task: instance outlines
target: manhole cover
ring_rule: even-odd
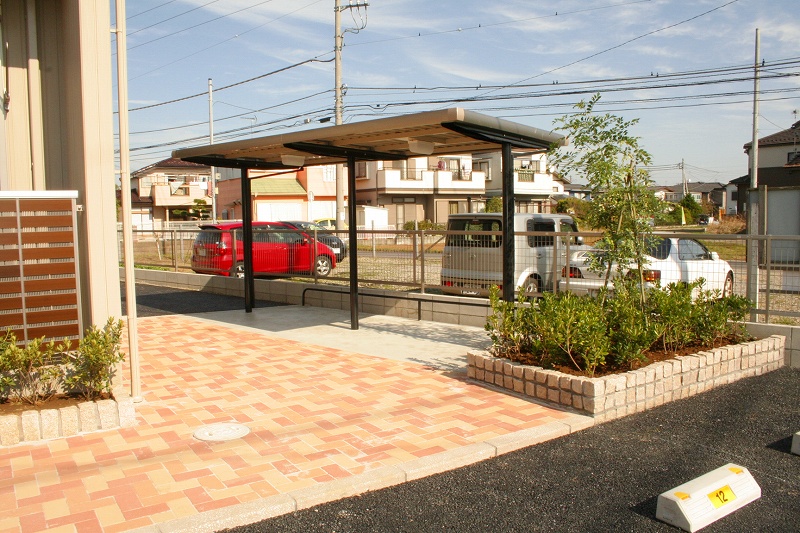
[[[204,441],[225,441],[237,439],[245,436],[250,432],[249,428],[244,425],[236,423],[217,423],[203,426],[197,429],[193,434],[196,439]]]

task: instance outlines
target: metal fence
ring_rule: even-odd
[[[473,264],[460,270],[492,271],[495,278],[488,282],[485,278],[473,280],[475,288],[483,284],[483,290],[454,291],[449,284],[448,269],[453,269],[452,259],[443,258],[447,237],[456,233],[443,231],[358,230],[357,234],[359,286],[439,294],[486,295],[485,287],[502,281],[502,258],[496,253],[501,247],[476,246],[466,251]],[[675,233],[656,232],[660,238],[695,240],[729,264],[733,275],[733,293],[748,296],[748,269],[755,275],[750,293],[757,287],[755,313],[760,321],[783,324],[800,325],[800,236],[756,236],[685,232]],[[568,275],[575,264],[572,259],[567,270],[564,258],[589,247],[600,237],[598,233],[516,233],[517,267],[525,266],[524,247],[535,243],[535,253],[545,256],[535,267],[540,279],[537,286],[526,288],[535,291],[563,290],[580,284]],[[179,271],[192,271],[192,257],[200,229],[171,229],[152,231],[134,231],[134,261],[137,267]],[[348,256],[340,261],[327,276],[321,276],[314,268],[273,272],[270,276],[329,284],[348,284],[353,243],[348,243]],[[755,240],[759,255],[748,268],[747,249],[750,240]],[[705,277],[711,285],[721,286],[723,279],[712,279],[714,272],[698,272],[691,275]],[[499,243],[501,232],[478,232],[490,242]],[[338,236],[347,242],[347,231],[331,231],[324,233]],[[119,233],[119,254],[123,256],[122,237]],[[552,245],[551,251],[541,251]],[[465,236],[459,231],[459,240]],[[470,280],[460,280],[468,285]]]

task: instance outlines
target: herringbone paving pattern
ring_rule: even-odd
[[[567,418],[569,414],[469,383],[460,375],[448,375],[418,364],[394,361],[276,338],[254,330],[229,327],[179,315],[139,319],[139,333],[143,402],[136,405],[137,426],[51,441],[0,449],[0,531],[120,531],[164,522],[283,493],[393,465]],[[191,435],[200,425],[233,421],[245,424],[252,431],[240,440],[204,443]]]

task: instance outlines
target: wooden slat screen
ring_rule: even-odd
[[[48,340],[79,339],[83,330],[81,314],[78,266],[76,200],[71,198],[37,198],[0,199],[0,329],[14,331],[19,341],[23,342],[44,336]]]

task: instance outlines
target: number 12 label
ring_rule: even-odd
[[[726,485],[708,494],[707,496],[713,504],[715,508],[719,508],[727,504],[736,499],[736,497],[729,485]]]

